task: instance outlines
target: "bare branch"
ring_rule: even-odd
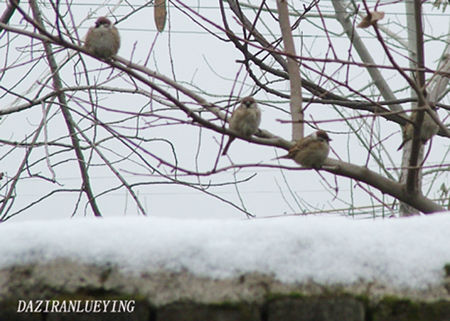
[[[81,149],[79,140],[74,127],[75,123],[69,110],[65,95],[63,94],[61,90],[63,86],[59,75],[57,63],[54,58],[54,54],[50,44],[46,42],[43,42],[47,57],[53,76],[53,84],[56,90],[61,92],[57,96],[60,104],[61,110],[64,116],[71,140],[76,153],[81,174],[83,181],[83,190],[86,194],[92,210],[95,216],[100,217],[102,216],[96,202],[94,194],[91,187],[87,168],[83,153]],[[38,5],[35,0],[30,0],[30,4],[37,24],[40,26],[40,30],[45,30]]]
[[[287,65],[290,83],[290,111],[293,122],[292,127],[292,140],[298,140],[304,136],[302,119],[303,120],[302,92],[301,90],[302,86],[298,61],[288,56],[287,59]],[[277,0],[277,5],[279,13],[279,22],[283,40],[285,51],[288,55],[296,56],[295,46],[294,44],[289,17],[288,5],[286,0]]]
[[[334,174],[355,179],[356,180],[363,182],[378,189],[382,192],[410,205],[422,212],[429,214],[442,211],[446,210],[439,205],[425,197],[419,193],[415,194],[410,193],[406,190],[405,186],[371,171],[366,167],[358,166],[348,163],[328,158],[324,164],[324,170]]]

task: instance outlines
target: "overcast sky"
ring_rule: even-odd
[[[98,17],[113,12],[122,38],[122,44],[119,55],[141,65],[148,59],[147,66],[195,90],[209,101],[225,108],[230,95],[242,97],[252,94],[255,86],[237,61],[243,57],[232,45],[212,36],[176,7],[169,5],[168,21],[164,33],[158,34],[153,22],[153,8],[149,6],[122,20],[133,9],[126,2],[111,2],[106,6],[100,6],[101,2],[90,1],[89,3],[72,3],[71,8],[75,22],[82,25],[77,31],[82,38]],[[208,191],[239,205],[258,217],[327,210],[351,215],[350,206],[372,206],[379,203],[354,182],[322,172],[322,178],[314,171],[285,170],[251,167],[240,170],[234,177],[232,170],[212,176],[200,177],[203,184],[228,182],[252,178],[238,187],[231,185],[209,188]],[[149,215],[166,217],[245,218],[245,214],[228,204],[191,188],[169,184],[156,184],[160,179],[132,163],[124,161],[116,165],[122,175],[131,181],[148,181],[154,184],[138,187],[136,191]],[[145,129],[139,133],[147,138],[159,138],[171,141],[175,147],[179,161],[183,167],[204,172],[212,169],[217,157],[222,136],[209,130],[186,125],[168,126],[154,126],[146,124]],[[360,165],[366,165],[378,172],[378,166],[371,159],[367,164],[368,152],[355,137],[349,127],[341,121],[322,123],[320,127],[330,133],[332,150],[329,156]],[[278,120],[289,120],[289,116],[278,108],[288,109],[287,102],[260,91],[256,96],[262,111],[261,128],[290,140],[290,126]],[[425,4],[423,9],[428,13],[425,24],[426,34],[433,34],[437,39],[427,42],[426,53],[428,67],[434,68],[444,48],[443,38],[448,32],[448,13]],[[236,140],[230,148],[229,158],[220,158],[219,167],[229,166],[231,161],[238,164],[274,163],[272,159],[285,151]],[[320,32],[321,20],[312,17],[295,30],[298,52],[305,56],[325,57],[328,48],[326,34]],[[22,219],[53,217],[63,218],[71,215],[76,207],[78,194],[69,192],[56,194],[16,217]],[[36,106],[26,112],[2,117],[1,139],[21,141],[35,129],[42,117],[42,107]],[[116,94],[112,95],[99,95],[100,105],[118,111],[101,110],[103,119],[112,120],[122,115],[117,111],[136,112],[158,107],[141,96]],[[32,178],[19,181],[12,213],[35,201],[56,187],[54,183]],[[396,150],[401,141],[400,127],[378,119],[373,125],[389,151],[390,159],[380,149],[380,156],[393,167],[401,165],[401,153]],[[138,215],[138,211],[130,196],[122,189],[102,196],[97,200],[104,216],[127,215]],[[41,47],[38,41],[33,41],[35,51],[20,52],[30,41],[22,36],[12,39],[13,35],[2,33],[0,40],[0,57],[27,62],[31,56],[37,58],[40,54]],[[53,158],[50,162],[58,163],[54,173],[62,189],[80,187],[79,174],[73,151]],[[46,74],[46,65],[41,63],[34,67],[29,62],[8,72],[1,85],[8,88],[28,73],[27,79],[16,90],[24,94],[32,84]],[[99,61],[86,56],[90,81],[110,86],[132,86],[131,81],[109,80],[119,71],[112,71]],[[405,17],[396,1],[383,1],[386,16],[382,22],[397,33],[403,29]],[[14,176],[25,151],[2,146],[1,170],[9,177]],[[336,21],[325,19],[338,57],[343,60],[348,59],[349,44]],[[93,166],[90,170],[94,192],[98,193],[118,184],[110,170]],[[220,11],[216,1],[187,1],[183,2],[214,23],[221,25]],[[76,57],[60,71],[67,86],[75,86],[84,81]],[[311,106],[306,111],[306,120],[332,120],[340,117],[331,106]],[[341,80],[349,79],[355,88],[365,88],[369,82],[364,70],[352,67],[351,71],[339,70]],[[448,141],[436,137],[428,161],[429,165],[447,161]],[[60,114],[56,114],[48,126],[47,136],[55,138],[66,134],[67,130]],[[367,32],[359,30],[378,63],[388,64],[375,40]],[[280,34],[277,24],[266,12],[263,16],[267,26],[257,25],[269,40]],[[434,184],[430,197],[438,197],[440,182],[448,181],[447,174],[437,177],[430,175],[424,181],[425,193],[430,182]],[[396,90],[404,86],[404,81],[390,69],[382,71]],[[170,159],[171,151],[167,143],[159,142],[151,144],[151,150]],[[4,95],[0,108],[22,104],[12,95]],[[320,1],[320,10],[323,15],[332,15],[331,1]],[[92,215],[84,200],[77,207],[76,216]],[[53,175],[43,160],[35,172],[49,177]],[[213,25],[191,15],[223,38],[223,33]],[[36,160],[45,156],[45,150],[41,148],[32,153],[31,159]],[[12,25],[19,28],[26,24],[17,14],[12,20]],[[287,93],[288,83],[277,83],[272,86]],[[63,61],[70,51],[64,50],[57,55],[58,61]],[[75,101],[72,106],[81,114],[86,111]],[[108,147],[125,153],[120,146],[110,143]],[[373,192],[388,204],[393,200]],[[283,160],[282,165],[296,166],[293,161]],[[0,1],[0,13],[7,7],[5,1]],[[128,1],[136,8],[143,4],[139,1]],[[66,164],[59,164],[66,156],[73,160]],[[306,125],[305,134],[310,134],[314,130]],[[295,6],[300,11],[305,2],[301,1]],[[337,94],[346,94],[342,88],[335,88]],[[88,14],[97,10],[92,18],[85,20]],[[269,7],[275,8],[275,1],[268,1]],[[356,212],[372,212],[369,207]],[[398,179],[396,170],[390,170],[393,176]],[[253,16],[251,10],[245,9],[246,14]],[[48,17],[51,17],[51,8],[47,8]],[[406,92],[401,92],[398,97],[405,97]],[[353,59],[359,59],[353,51]],[[307,64],[312,67],[318,67],[312,63]],[[337,186],[338,194],[332,189]],[[159,164],[152,160],[154,167]],[[405,58],[399,62],[406,64]]]

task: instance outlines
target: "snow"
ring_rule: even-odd
[[[44,259],[68,258],[91,264],[111,263],[128,272],[156,271],[162,268],[175,271],[186,270],[198,276],[217,278],[234,277],[244,273],[255,272],[273,275],[281,281],[290,283],[311,280],[322,283],[350,284],[359,280],[380,282],[400,287],[422,288],[441,282],[444,273],[443,266],[450,261],[450,213],[401,219],[369,220],[354,220],[340,217],[312,216],[285,217],[266,219],[234,220],[203,220],[143,217],[129,217],[98,219],[80,219],[43,221],[7,222],[0,225],[0,268],[34,262],[40,262]]]

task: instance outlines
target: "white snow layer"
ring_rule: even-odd
[[[319,282],[348,284],[362,279],[366,281],[375,280],[395,286],[421,288],[440,282],[444,274],[443,268],[446,263],[450,263],[450,212],[434,215],[402,219],[368,220],[356,220],[334,217],[286,217],[266,219],[234,220],[200,220],[145,217],[131,217],[96,219],[80,219],[45,221],[8,222],[0,225],[0,268],[8,266],[58,258],[67,258],[93,264],[110,263],[128,271],[155,271],[163,268],[175,271],[186,270],[198,276],[217,278],[233,277],[248,272],[256,272],[273,275],[282,282],[300,282],[311,280]]]

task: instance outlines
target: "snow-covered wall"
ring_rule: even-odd
[[[378,220],[353,220],[337,217],[287,217],[274,219],[228,220],[193,220],[150,218],[76,219],[70,220],[13,222],[0,224],[0,320],[77,320],[80,315],[91,316],[93,320],[256,320],[440,320],[448,320],[450,309],[446,264],[450,263],[450,213],[444,213],[425,217]],[[121,303],[125,311],[111,313],[111,308],[119,309]]]

